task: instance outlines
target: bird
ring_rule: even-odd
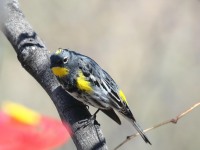
[[[100,110],[103,112],[119,124],[122,124],[118,116],[115,111],[122,115],[122,116],[132,124],[141,136],[145,142],[151,145],[151,143],[137,122],[130,109],[125,95],[123,92],[109,74],[96,63],[92,58],[68,49],[60,48],[54,52],[50,57],[50,67],[53,73],[57,78],[64,90],[68,92],[71,96],[80,101],[86,105],[90,105],[98,109],[94,115]]]

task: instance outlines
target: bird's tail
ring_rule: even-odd
[[[132,123],[135,128],[141,136],[145,142],[150,144],[151,146],[151,143],[148,139],[146,135],[144,133],[140,126],[139,126],[135,120],[133,121],[132,122]]]

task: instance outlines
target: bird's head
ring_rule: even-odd
[[[70,70],[69,65],[71,56],[71,52],[69,50],[65,49],[59,48],[56,52],[51,55],[50,60],[51,64],[50,67],[54,75],[61,78],[67,76],[69,73],[69,68]]]

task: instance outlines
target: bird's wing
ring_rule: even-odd
[[[108,77],[100,67],[97,63],[92,60],[88,60],[89,58],[85,59],[80,59],[79,62],[79,67],[82,71],[83,75],[89,80],[91,84],[95,84],[95,85],[103,88],[108,92],[108,96],[110,96],[112,102],[112,98],[116,99],[119,103],[120,102],[118,94],[115,91],[114,93],[114,88],[113,88],[115,84],[113,80],[111,81],[113,82],[108,83],[107,79],[103,79],[107,77]],[[101,109],[102,113],[103,112],[117,123],[120,124],[121,124],[121,122],[118,116],[112,108],[110,109]],[[110,78],[112,79],[111,76]]]
[[[121,122],[118,116],[113,109],[102,109],[100,110],[112,119],[117,123],[120,125],[121,125]]]
[[[121,96],[119,94],[120,90],[118,86],[112,78],[107,72],[103,70],[103,75],[102,79],[101,79],[104,85],[108,87],[109,90],[108,91],[109,96],[111,97],[112,101],[115,106],[116,107],[120,108],[123,107],[124,104],[123,103]]]
[[[79,60],[79,64],[83,73],[85,77],[88,77],[88,81],[89,79],[91,83],[97,85],[97,86],[101,86],[105,91],[107,91],[108,96],[110,97],[110,101],[112,106],[117,109],[121,109],[121,108],[125,107],[126,103],[125,105],[124,102],[119,94],[120,91],[118,86],[109,74],[100,67],[96,62],[89,58],[85,59],[81,59]]]

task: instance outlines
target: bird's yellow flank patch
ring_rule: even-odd
[[[82,71],[79,71],[79,77],[77,79],[77,88],[81,90],[86,91],[88,93],[92,91],[92,88],[89,81],[87,81],[85,76],[83,75]]]
[[[122,100],[128,105],[128,103],[124,94],[121,89],[120,91],[119,89],[119,95]]]
[[[57,55],[61,53],[62,52],[62,48],[60,48],[54,53]]]
[[[63,67],[54,67],[50,69],[52,70],[52,71],[55,76],[59,77],[63,77],[68,75],[69,74],[69,70],[67,68]]]

